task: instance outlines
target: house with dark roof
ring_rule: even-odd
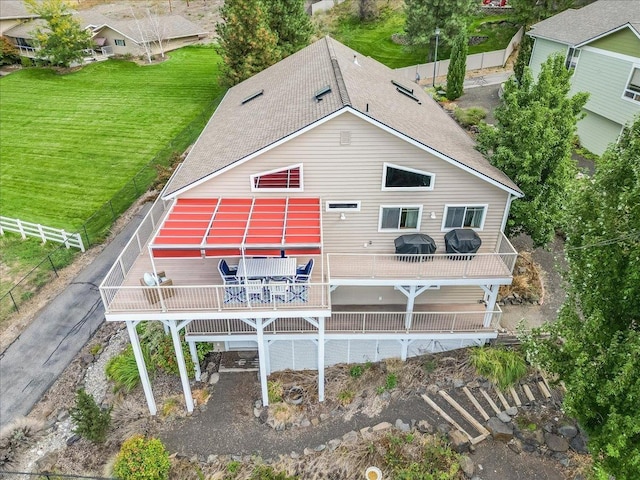
[[[209,34],[194,23],[179,15],[155,15],[134,19],[115,19],[107,17],[94,10],[71,11],[83,29],[90,30],[95,45],[93,52],[87,52],[88,55],[106,57],[114,55],[132,55],[136,56],[145,55],[148,47],[151,55],[158,55],[200,41]],[[46,24],[42,19],[32,17],[26,21],[17,23],[5,31],[4,35],[15,44],[22,56],[33,58],[37,55],[34,40],[34,29],[39,28],[46,28]],[[22,5],[21,1],[15,3]]]
[[[268,405],[267,374],[281,369],[309,369],[318,371],[318,397],[324,398],[324,369],[327,365],[409,357],[484,343],[496,337],[501,315],[497,300],[499,286],[510,284],[517,254],[503,233],[511,202],[523,193],[504,173],[490,165],[474,147],[474,141],[423,90],[402,80],[396,72],[327,36],[230,89],[133,238],[100,285],[107,321],[125,321],[136,356],[151,413],[157,411],[135,327],[140,321],[162,321],[178,346],[182,329],[199,376],[196,344],[211,341],[219,351],[253,350],[258,359],[263,400]],[[175,350],[188,410],[194,408],[181,348]]]
[[[534,25],[528,34],[535,40],[530,62],[534,75],[539,72],[541,64],[553,53],[559,53],[565,56],[565,66],[572,71],[572,93],[583,91],[591,94],[584,109],[586,115],[578,124],[578,135],[583,146],[598,155],[602,154],[610,143],[616,142],[624,126],[640,113],[640,0],[600,0],[578,9],[569,9]]]

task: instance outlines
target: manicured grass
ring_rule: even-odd
[[[401,68],[427,62],[428,49],[424,47],[410,47],[397,44],[391,40],[392,34],[404,34],[405,14],[403,9],[384,9],[376,20],[368,22],[361,22],[353,13],[351,2],[347,1],[332,10],[332,15],[336,16],[330,28],[330,35],[355,50],[366,56],[370,56],[391,68]],[[513,36],[517,31],[518,27],[509,21],[509,15],[491,16],[480,15],[470,20],[469,29],[469,35],[476,36],[484,36],[489,37],[480,44],[469,47],[469,54],[482,53],[505,48]],[[440,60],[449,58],[450,48],[445,44],[441,44],[437,54]]]
[[[211,47],[190,47],[169,53],[170,59],[160,64],[145,66],[122,60],[111,60],[90,65],[73,74],[61,75],[49,70],[27,69],[0,79],[0,150],[2,154],[0,173],[2,184],[0,214],[73,231],[77,228],[157,154],[200,113],[222,95],[223,91],[217,82],[219,57]]]

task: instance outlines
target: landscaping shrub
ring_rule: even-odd
[[[20,62],[20,56],[18,51],[16,47],[10,42],[8,38],[4,36],[0,36],[0,66],[5,65],[9,65],[16,64]]]
[[[169,455],[161,441],[154,438],[147,439],[141,435],[137,435],[130,438],[123,443],[114,465],[113,473],[118,479],[125,480],[168,480],[171,464],[169,459]]]
[[[458,123],[462,126],[466,128],[477,125],[485,118],[487,114],[486,110],[480,107],[470,107],[466,109],[460,108],[459,107],[454,110],[454,117]]]
[[[83,389],[79,389],[76,396],[75,405],[70,411],[70,416],[75,425],[74,432],[94,443],[104,443],[111,420],[111,409],[103,409],[99,407],[92,395],[86,393]]]
[[[460,467],[457,454],[450,449],[443,441],[436,437],[432,437],[424,440],[411,434],[399,435],[389,434],[381,439],[380,444],[385,468],[393,473],[391,477],[397,480],[451,480],[458,479]]]
[[[487,377],[501,389],[507,388],[526,375],[527,371],[527,366],[524,358],[519,352],[502,348],[477,348],[471,349],[470,359],[472,363],[480,375]]]
[[[125,392],[129,392],[135,388],[140,382],[140,378],[132,347],[130,344],[122,353],[110,359],[107,364],[105,370],[107,378],[115,382],[114,391],[124,390]],[[147,346],[142,344],[143,355],[147,369],[150,373],[154,371],[154,366],[151,360],[151,355]]]
[[[268,399],[270,404],[275,403],[282,402],[284,391],[283,384],[279,381],[268,381],[267,383],[268,395]]]

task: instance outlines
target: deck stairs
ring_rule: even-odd
[[[447,390],[431,388],[427,393],[421,395],[423,399],[432,410],[468,439],[471,445],[476,445],[491,435],[486,426],[488,419],[515,407],[519,413],[530,406],[555,402],[553,392],[549,385],[542,375],[533,376],[504,391],[500,391],[494,384],[473,382],[461,387]]]

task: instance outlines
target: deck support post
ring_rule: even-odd
[[[408,354],[408,348],[410,341],[409,339],[402,339],[404,340],[400,340],[401,344],[401,359],[402,361],[406,361]]]
[[[485,289],[486,295],[485,294],[486,307],[486,311],[483,326],[488,329],[491,326],[493,315],[495,308],[500,285],[495,284]]]
[[[193,399],[192,395],[187,371],[178,329],[178,320],[169,320],[169,326],[172,338],[182,385],[186,403],[187,411],[191,413],[194,409]]]
[[[418,288],[415,284],[408,287],[399,285],[394,287],[395,289],[399,291],[407,297],[407,306],[405,318],[405,328],[408,332],[411,329],[415,300],[418,296],[431,287],[430,285],[425,285]]]
[[[138,335],[136,329],[137,321],[126,321],[126,325],[140,377],[148,408],[151,415],[156,415],[157,409],[144,359]]]
[[[325,373],[325,335],[324,337],[325,329],[325,317],[318,317],[318,345],[317,349],[318,359],[318,398],[320,402],[324,401]]]
[[[256,318],[256,328],[259,362],[259,372],[263,406],[269,406],[267,379],[267,361],[266,356],[268,351],[265,347],[263,331],[263,318]]]
[[[195,376],[195,381],[200,381],[201,377],[201,369],[197,353],[196,342],[194,341],[188,341],[189,348],[193,364],[194,364]]]

